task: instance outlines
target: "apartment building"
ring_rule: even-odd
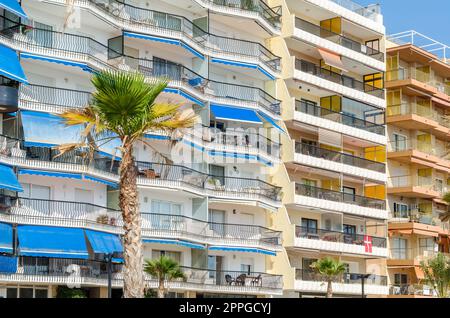
[[[363,291],[365,296],[380,297],[388,294],[388,284],[386,268],[387,249],[386,168],[386,138],[384,77],[385,67],[385,30],[379,6],[362,7],[351,1],[332,1],[314,0],[288,1],[282,4],[282,37],[272,39],[274,53],[282,57],[282,79],[277,80],[277,96],[282,102],[282,117],[289,134],[282,137],[282,159],[286,165],[280,166],[274,177],[278,185],[283,185],[283,206],[273,218],[274,227],[282,231],[285,251],[272,258],[274,265],[283,276],[285,297],[323,297],[326,290],[325,279],[311,270],[311,265],[315,260],[327,256],[338,259],[347,265],[346,273],[337,279],[333,285],[335,297],[361,297]]]
[[[198,122],[194,128],[177,136],[169,136],[157,131],[148,131],[146,143],[136,145],[135,150],[145,260],[165,255],[179,261],[186,276],[186,281],[173,281],[168,284],[170,297],[273,297],[282,295],[283,281],[269,260],[283,251],[281,231],[275,228],[271,218],[282,205],[282,191],[270,174],[281,164],[281,136],[287,132],[280,126],[282,102],[277,97],[277,80],[281,78],[281,59],[269,47],[269,39],[281,36],[281,6],[260,0],[245,1],[185,0],[126,0],[21,0],[0,0],[0,70],[1,76],[0,93],[0,231],[0,298],[58,297],[64,286],[81,288],[86,297],[107,297],[108,266],[104,258],[121,250],[122,219],[118,206],[118,168],[120,161],[119,142],[101,145],[91,161],[82,150],[58,156],[58,145],[79,140],[81,129],[65,127],[57,115],[67,109],[86,106],[93,90],[90,78],[95,71],[107,69],[142,72],[149,80],[161,76],[169,77],[171,82],[160,97],[160,101],[180,103],[184,109],[192,109],[198,116]],[[112,297],[121,297],[121,262],[120,257],[112,261]],[[157,281],[146,275],[146,286],[156,289]]]
[[[388,184],[389,238],[390,254],[387,262],[390,282],[390,297],[411,297],[415,298],[435,296],[429,287],[423,284],[424,275],[419,266],[421,262],[433,256],[439,251],[445,253],[449,253],[449,222],[445,217],[449,205],[441,197],[448,191],[450,162],[448,157],[449,127],[447,116],[450,103],[450,67],[446,54],[449,47],[414,31],[409,31],[390,36],[388,41],[386,83],[387,95],[388,153]]]

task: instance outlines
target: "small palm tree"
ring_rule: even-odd
[[[93,158],[95,151],[105,144],[114,140],[120,140],[120,149],[122,156],[119,169],[119,206],[122,213],[124,233],[123,238],[124,262],[123,272],[124,282],[124,298],[144,298],[143,260],[141,234],[141,221],[138,204],[137,177],[137,169],[133,152],[134,146],[139,142],[148,144],[144,138],[146,131],[161,130],[171,133],[180,128],[192,127],[195,121],[195,116],[186,112],[181,112],[178,105],[156,102],[156,98],[166,87],[169,82],[165,79],[157,79],[148,83],[145,76],[139,73],[134,73],[114,71],[104,71],[95,74],[91,80],[96,90],[89,106],[67,111],[60,115],[68,126],[83,125],[84,129],[81,142],[62,145],[58,147],[60,154],[77,149],[88,149],[89,157]]]
[[[151,276],[157,278],[159,283],[157,293],[157,298],[164,298],[166,292],[165,283],[166,281],[169,282],[176,279],[186,279],[185,275],[180,268],[178,263],[170,257],[162,256],[158,259],[152,260],[146,260],[144,267],[144,271]]]
[[[434,289],[437,294],[438,298],[445,298],[449,297],[450,293],[450,259],[443,254],[439,253],[431,259],[421,262],[420,267],[424,274],[424,279],[427,284]]]
[[[344,263],[329,257],[324,258],[319,260],[311,264],[311,269],[312,268],[326,280],[327,284],[327,292],[326,297],[331,298],[333,293],[332,286],[332,281],[334,280],[346,271],[346,267]]]

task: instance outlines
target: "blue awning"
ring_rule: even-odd
[[[22,192],[24,190],[23,189],[18,181],[17,177],[12,168],[12,167],[7,166],[2,164],[0,164],[0,189],[6,189],[12,191]]]
[[[123,249],[121,241],[118,235],[109,233],[101,232],[90,230],[85,230],[86,235],[90,243],[94,253],[101,254],[107,254],[122,253]]]
[[[66,126],[64,119],[56,115],[42,112],[23,110],[20,113],[21,119],[23,126],[24,136],[25,142],[31,145],[36,144],[42,147],[43,144],[47,144],[51,147],[55,145],[59,145],[69,143],[80,143],[84,129],[84,125]]]
[[[99,183],[107,185],[114,188],[118,188],[118,184],[114,182],[109,181],[98,178],[85,175],[84,178],[84,180],[88,180],[90,181]]]
[[[272,256],[276,256],[276,252],[265,250],[263,249],[253,248],[237,247],[231,246],[210,246],[209,249],[211,251],[228,251],[241,252],[256,253],[268,255]]]
[[[72,179],[76,179],[80,180],[82,179],[82,175],[81,174],[51,171],[38,170],[28,169],[20,169],[19,172],[20,175],[25,175],[23,174],[30,175],[38,175],[42,176],[55,177]]]
[[[257,111],[258,115],[260,116],[271,125],[282,133],[286,134],[286,132],[269,116],[260,111]]]
[[[18,240],[19,254],[25,256],[64,258],[88,259],[88,254],[85,237],[82,229],[44,226],[24,225],[18,225]]]
[[[203,246],[205,245],[193,243],[186,241],[179,240],[159,239],[146,239],[148,238],[141,240],[145,243],[167,244],[169,244],[181,246],[195,249],[199,249],[203,250],[207,247]]]
[[[231,120],[256,124],[261,124],[263,123],[254,110],[220,105],[211,104],[211,111],[214,115],[216,119]]]
[[[21,6],[17,0],[0,0],[0,7],[24,19],[28,19],[27,15],[26,15]]]
[[[5,253],[12,253],[13,251],[13,229],[11,224],[4,223],[0,223],[0,252]]]
[[[38,60],[55,63],[64,65],[69,66],[78,67],[82,69],[84,71],[91,73],[93,73],[93,70],[85,63],[76,62],[62,59],[44,56],[38,55],[32,53],[28,53],[24,52],[19,55],[23,58],[26,58]]]
[[[13,274],[17,272],[17,265],[18,261],[17,257],[11,256],[4,256],[0,255],[0,273],[4,273]]]
[[[17,53],[12,49],[0,44],[0,74],[6,77],[22,83],[28,83],[28,82],[21,65]],[[0,0],[0,5],[2,1],[4,1]],[[9,0],[14,1],[16,0]]]

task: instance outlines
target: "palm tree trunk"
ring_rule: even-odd
[[[137,183],[137,172],[133,155],[132,144],[125,144],[120,165],[120,181],[119,204],[121,210],[124,223],[123,227],[124,229],[123,243],[124,251],[124,262],[123,273],[124,285],[123,294],[124,298],[144,298],[144,292],[143,257],[142,252],[141,229],[141,221],[138,206],[139,202],[136,181]]]
[[[328,280],[327,285],[327,293],[326,298],[332,298],[333,291],[332,290],[332,281],[330,280]]]
[[[164,289],[164,279],[160,279],[159,282],[159,286],[157,292],[157,297],[160,298],[164,298],[165,294]]]

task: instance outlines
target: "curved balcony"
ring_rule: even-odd
[[[311,23],[300,18],[296,17],[295,22],[295,27],[319,37],[327,40],[342,46],[356,52],[372,58],[378,61],[384,62],[384,53],[381,52],[356,41],[340,34],[335,33],[321,27],[321,26]]]
[[[348,88],[373,96],[379,99],[385,99],[384,89],[380,89],[368,84],[354,78],[337,73],[323,68],[313,63],[303,60],[299,59],[295,59],[295,69],[304,73],[306,73]]]
[[[270,162],[280,159],[280,152],[281,144],[261,134],[254,129],[245,129],[223,131],[205,126],[196,126],[191,129],[187,130],[183,138],[211,150],[244,153],[254,155],[259,155]],[[30,85],[21,85],[19,90],[20,108],[23,109],[53,113],[60,113],[68,109],[83,107],[89,104],[91,97],[91,92],[29,84]],[[165,132],[156,132],[154,131],[149,133],[167,136]]]
[[[137,161],[136,166],[138,173],[138,186],[158,186],[164,188],[177,188],[184,191],[217,198],[243,200],[254,200],[267,204],[272,207],[279,207],[281,199],[281,188],[258,179],[243,178],[211,175],[184,166]],[[23,141],[0,135],[0,159],[6,163],[28,168],[48,169],[66,172],[86,173],[101,177],[109,181],[118,183],[118,171],[120,162],[103,156],[94,156],[91,161],[86,154],[80,151],[69,152],[57,157],[58,150],[44,147],[26,146]]]
[[[276,72],[280,72],[280,57],[276,56],[260,43],[215,35],[205,31],[183,16],[148,9],[135,6],[114,0],[105,2],[101,0],[78,0],[73,3],[80,7],[85,7],[91,9],[97,9],[103,14],[109,15],[118,26],[128,31],[136,31],[161,36],[175,37],[180,38],[197,48],[211,55],[227,56],[234,60],[242,59],[247,62],[252,61],[258,63],[266,67],[271,71]],[[60,0],[49,0],[54,1],[60,3]]]
[[[141,212],[142,236],[146,238],[163,238],[188,240],[212,245],[227,244],[234,246],[241,246],[277,250],[281,247],[281,232],[272,230],[261,226],[210,222],[204,221],[181,215]],[[78,227],[123,234],[123,223],[121,211],[88,203],[64,201],[36,199],[22,198],[0,195],[0,219],[6,222],[24,224],[67,227]]]
[[[215,11],[219,11],[225,13],[236,15],[237,14],[249,14],[256,15],[257,17],[262,19],[273,28],[278,31],[281,27],[281,7],[272,8],[268,6],[265,0],[252,0],[248,1],[244,0],[194,0],[202,5]]]
[[[5,282],[47,284],[79,284],[83,286],[101,286],[106,287],[108,283],[107,263],[91,260],[48,258],[20,257],[16,273],[8,273],[0,272],[0,281]],[[282,294],[282,276],[258,272],[248,272],[225,270],[219,271],[181,266],[181,268],[187,279],[173,280],[166,285],[172,290],[186,290],[215,292],[268,294]],[[122,264],[112,264],[112,287],[123,287]],[[144,277],[149,288],[158,288],[158,280],[145,273]]]
[[[113,69],[127,71],[139,71],[149,78],[162,77],[167,77],[171,80],[169,86],[176,89],[182,89],[190,96],[190,100],[198,103],[198,99],[222,103],[234,104],[241,106],[260,107],[274,114],[280,114],[280,101],[259,88],[216,81],[208,79],[187,68],[180,64],[172,63],[162,63],[151,60],[121,55],[110,48],[91,38],[72,34],[34,28],[22,35],[20,26],[16,26],[0,31],[0,41],[9,46],[13,47],[22,52],[20,57],[39,59],[79,67],[86,71],[92,71],[92,69]]]

